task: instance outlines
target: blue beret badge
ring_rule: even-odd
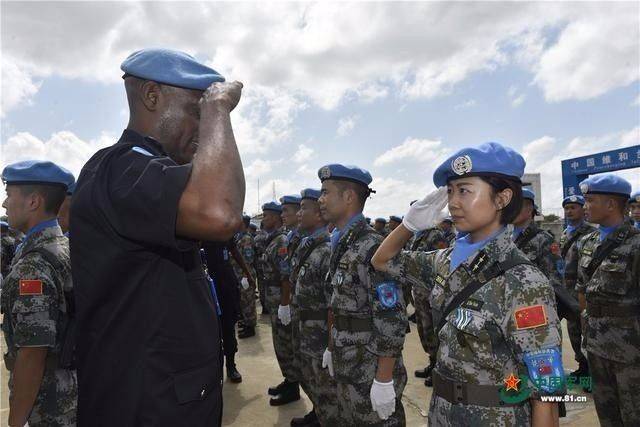
[[[378,298],[383,307],[391,309],[395,307],[398,302],[398,291],[395,282],[383,282],[377,286],[376,290]]]
[[[319,172],[319,178],[322,180],[329,179],[331,175],[331,172],[329,167],[327,166],[325,166],[321,168]]]
[[[584,194],[588,193],[589,189],[589,185],[586,183],[581,183],[580,186],[580,191]]]
[[[458,157],[452,161],[451,167],[454,173],[458,175],[463,175],[472,171],[472,161],[469,155],[466,155]]]

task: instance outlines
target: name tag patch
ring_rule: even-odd
[[[463,303],[461,307],[469,309],[471,310],[480,311],[484,303],[485,302],[475,299],[469,299]]]

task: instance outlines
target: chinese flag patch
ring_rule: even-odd
[[[533,328],[546,325],[548,323],[543,305],[535,305],[526,307],[516,310],[514,315],[516,323],[516,327],[518,330],[523,329]]]
[[[21,296],[26,295],[43,295],[43,284],[41,280],[19,280],[19,293]]]
[[[287,253],[287,249],[286,247],[282,247],[278,249],[278,255],[286,255]]]

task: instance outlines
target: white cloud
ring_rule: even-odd
[[[7,55],[4,55],[2,59],[2,75],[1,96],[2,100],[1,104],[0,117],[4,117],[6,113],[22,104],[30,104],[32,98],[38,91],[42,82],[35,82],[30,72],[25,68],[20,66],[17,62]]]
[[[365,215],[372,218],[381,217],[387,217],[391,215],[403,216],[409,208],[409,203],[414,200],[419,199],[423,197],[435,188],[430,177],[425,174],[425,179],[423,183],[409,182],[401,179],[381,176],[373,179],[371,186],[376,192],[367,202],[364,210]]]
[[[401,145],[393,147],[376,158],[374,161],[374,166],[384,166],[402,161],[431,162],[444,158],[450,150],[442,145],[442,141],[425,139],[407,138]]]
[[[509,89],[508,92],[508,97],[510,98],[510,102],[513,107],[517,107],[521,105],[524,101],[526,97],[526,95],[520,92],[518,88],[517,87],[512,85]]]
[[[466,101],[455,106],[454,105],[454,109],[458,110],[463,109],[471,108],[477,105],[477,101],[474,99],[470,99]]]
[[[348,117],[340,119],[338,125],[337,132],[336,132],[339,137],[343,137],[349,135],[353,130],[359,117],[357,115],[353,115]]]
[[[297,151],[294,153],[293,157],[293,161],[297,163],[303,163],[307,161],[313,157],[314,151],[313,149],[303,144],[299,144],[298,147]]]
[[[77,178],[86,161],[98,150],[112,144],[118,139],[113,136],[103,132],[98,138],[88,141],[82,140],[70,131],[61,131],[53,134],[45,142],[27,132],[20,132],[8,138],[6,142],[2,144],[2,157],[0,164],[2,169],[7,165],[18,161],[29,160],[48,160],[56,163],[70,170]]]

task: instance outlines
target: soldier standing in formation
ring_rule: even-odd
[[[256,230],[256,234],[254,238],[255,250],[255,266],[259,298],[262,309],[261,315],[270,315],[266,302],[266,289],[264,285],[265,281],[264,274],[262,270],[262,260],[266,246],[265,244],[268,237],[268,233],[264,231],[264,225],[261,220],[260,228]]]
[[[383,274],[374,271],[370,264],[371,257],[382,240],[381,236],[366,224],[362,211],[372,190],[368,186],[373,179],[367,171],[356,167],[333,164],[322,167],[318,173],[322,186],[319,202],[323,218],[337,226],[331,237],[332,250],[328,277],[333,289],[331,304],[329,344],[323,355],[323,364],[333,375],[337,384],[337,397],[339,408],[339,421],[336,425],[347,426],[378,425],[383,426],[399,426],[405,424],[405,414],[401,399],[407,378],[402,356],[402,352],[407,324],[406,308],[401,287]]]
[[[11,263],[14,256],[17,243],[14,236],[9,233],[9,226],[8,222],[4,221],[0,221],[1,233],[0,239],[1,245],[0,260],[1,264],[0,275],[0,280],[8,274]]]
[[[630,183],[616,175],[604,174],[591,177],[580,183],[580,190],[584,196],[587,221],[599,225],[598,230],[589,233],[578,242],[578,270],[577,289],[583,310],[584,334],[584,346],[586,350],[593,384],[593,394],[599,420],[602,426],[637,426],[640,418],[640,345],[640,232],[625,220],[626,207],[631,191]]]
[[[387,222],[388,221],[384,218],[380,217],[381,218],[376,218],[374,224],[374,230],[384,237],[388,234],[388,232],[386,228]]]
[[[402,218],[398,216],[394,215],[393,215],[389,217],[388,227],[388,231],[390,232],[392,231],[400,225],[402,221]]]
[[[240,280],[240,309],[241,325],[237,336],[241,339],[247,338],[255,336],[255,329],[257,325],[256,294],[256,274],[254,266],[256,261],[256,256],[254,240],[249,231],[250,217],[244,214],[241,229],[234,238],[234,247],[232,250],[232,263],[236,277]]]
[[[75,182],[71,173],[51,162],[41,161],[24,161],[7,166],[1,174],[6,186],[7,197],[2,205],[6,210],[10,226],[26,234],[17,249],[8,274],[4,278],[0,305],[3,316],[2,329],[7,347],[4,357],[6,367],[9,372],[9,407],[8,426],[21,427],[28,422],[31,427],[76,426],[77,386],[76,372],[71,359],[63,357],[65,344],[74,337],[69,332],[73,309],[71,269],[68,239],[64,236],[56,218],[68,188]]]
[[[631,219],[634,221],[634,226],[638,229],[640,229],[640,191],[636,191],[636,192],[632,194],[629,200],[629,203]]]
[[[537,397],[561,391],[549,380],[562,374],[560,323],[556,315],[553,289],[545,275],[525,258],[512,241],[508,226],[518,214],[522,203],[521,180],[526,162],[518,153],[497,143],[488,143],[477,147],[461,149],[436,169],[434,183],[438,190],[412,205],[403,222],[383,243],[373,258],[375,268],[412,281],[414,286],[419,286],[431,276],[436,276],[429,294],[439,344],[436,366],[433,372],[434,389],[429,412],[429,426],[491,425],[558,425],[558,404],[541,402]],[[409,252],[401,250],[414,233],[432,227],[447,201],[457,229],[465,234],[456,240],[452,248],[429,252]],[[534,396],[510,403],[501,398],[502,385],[518,386],[517,374],[528,372]]]

